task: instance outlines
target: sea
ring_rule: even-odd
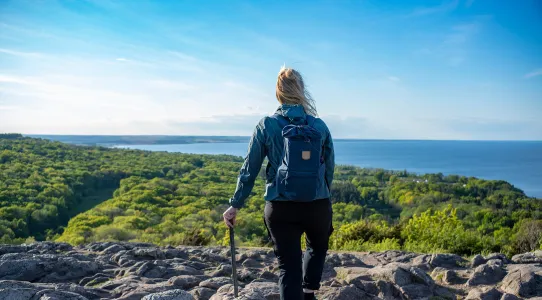
[[[504,180],[523,190],[530,197],[542,198],[542,141],[433,141],[381,140],[338,140],[334,142],[336,164],[351,165],[368,168],[379,168],[391,170],[406,170],[417,174],[437,173],[461,175],[493,180]],[[121,145],[115,147],[147,150],[203,154],[226,154],[245,157],[247,151],[248,143],[198,143],[192,144],[134,145]]]

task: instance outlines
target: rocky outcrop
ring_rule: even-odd
[[[0,298],[9,300],[72,299],[176,300],[201,299],[225,300],[234,299],[229,249],[218,247],[159,247],[145,243],[97,243],[76,247],[61,243],[41,242],[28,245],[0,245]],[[542,299],[542,252],[538,252],[516,255],[510,259],[499,253],[474,257],[470,262],[459,256],[451,254],[420,254],[397,251],[388,251],[376,253],[330,253],[327,258],[322,280],[322,287],[317,293],[318,299],[338,300],[347,299],[514,299]],[[236,256],[238,263],[239,299],[280,300],[278,285],[278,270],[273,251],[269,249],[240,249]]]
[[[517,264],[519,265],[511,265],[508,275],[502,280],[502,289],[507,292],[522,297],[527,298],[531,297],[542,296],[542,265]]]
[[[519,254],[512,257],[512,261],[515,263],[521,264],[536,263],[542,263],[542,250],[540,250],[530,253]]]
[[[482,285],[495,284],[501,281],[506,275],[506,271],[503,262],[500,260],[492,259],[486,263],[476,267],[474,271],[467,282],[467,285],[472,286]]]

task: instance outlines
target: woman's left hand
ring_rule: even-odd
[[[223,214],[224,221],[227,226],[231,228],[233,228],[235,224],[237,212],[238,212],[238,209],[230,206]]]

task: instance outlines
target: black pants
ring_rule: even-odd
[[[264,218],[269,235],[274,244],[274,252],[277,257],[280,271],[279,282],[281,300],[298,300],[303,299],[303,288],[315,290],[319,289],[330,236],[333,230],[332,223],[332,207],[329,199],[323,199],[310,202],[274,201],[267,202],[265,207]],[[306,234],[306,251],[302,260],[301,241],[302,232]]]

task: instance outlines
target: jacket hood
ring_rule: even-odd
[[[288,118],[289,118],[292,123],[297,124],[295,123],[300,124],[305,122],[306,116],[307,116],[303,107],[303,106],[299,105],[283,104],[277,109],[276,113]]]

